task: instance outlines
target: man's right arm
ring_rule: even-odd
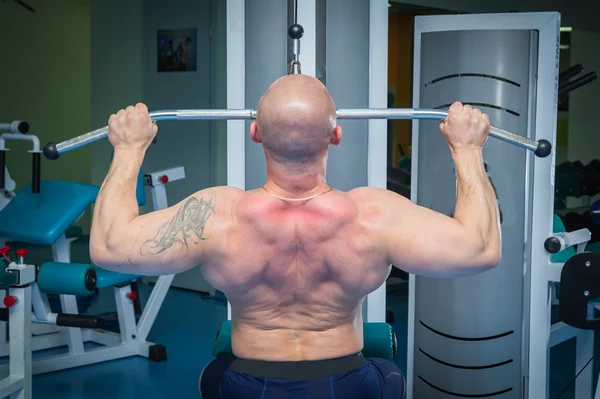
[[[379,190],[366,201],[371,205],[366,217],[375,223],[374,227],[381,235],[381,243],[390,263],[411,273],[435,277],[453,277],[470,275],[490,269],[499,263],[501,254],[501,234],[499,222],[499,212],[495,192],[485,170],[482,153],[482,148],[489,132],[489,120],[481,112],[457,103],[451,107],[449,117],[441,126],[442,132],[449,144],[456,171],[457,185],[457,196],[454,216],[450,217],[415,204],[391,191]]]
[[[481,155],[465,153],[455,156],[458,184],[458,193],[454,217],[450,217],[413,203],[407,199],[393,192],[369,188],[363,199],[367,210],[360,212],[374,224],[370,226],[376,233],[388,262],[410,273],[433,277],[455,277],[472,275],[489,269],[497,265],[500,260],[501,241],[499,223],[499,215],[494,190],[482,166],[477,165],[481,160]]]

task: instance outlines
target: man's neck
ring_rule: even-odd
[[[268,177],[264,187],[271,193],[291,199],[305,197],[313,195],[329,189],[325,178],[326,170],[324,164],[304,165],[281,165],[274,163],[267,163],[267,169]]]

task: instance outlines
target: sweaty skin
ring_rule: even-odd
[[[225,293],[232,306],[232,342],[234,354],[242,358],[276,361],[317,360],[339,357],[359,352],[363,344],[361,306],[366,296],[385,282],[392,264],[410,273],[435,277],[451,277],[472,275],[492,268],[499,262],[501,242],[496,196],[484,169],[481,151],[489,132],[489,119],[478,110],[456,103],[450,108],[448,118],[439,125],[452,153],[458,180],[458,195],[453,218],[416,205],[395,193],[376,188],[358,188],[346,193],[330,189],[325,179],[328,147],[340,144],[343,132],[336,124],[335,105],[324,86],[315,78],[292,74],[274,82],[259,103],[257,121],[251,125],[250,138],[264,148],[268,174],[265,186],[248,192],[229,187],[216,187],[199,191],[171,208],[139,216],[135,195],[136,180],[145,152],[157,131],[143,103],[120,111],[109,119],[109,139],[115,148],[113,161],[96,203],[91,235],[91,258],[98,266],[119,272],[152,275],[178,273],[198,265],[210,284]]]

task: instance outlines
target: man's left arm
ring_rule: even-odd
[[[97,197],[90,236],[90,255],[93,263],[103,268],[124,273],[151,275],[178,273],[202,263],[203,258],[214,241],[219,238],[223,223],[228,223],[233,197],[239,190],[228,187],[211,188],[197,192],[172,207],[140,216],[136,196],[137,178],[145,153],[158,129],[150,121],[145,105],[138,104],[135,108],[131,107],[112,116],[109,122],[109,138],[115,149],[110,169]]]

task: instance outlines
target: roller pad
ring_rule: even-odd
[[[104,269],[99,268],[95,268],[97,276],[97,288],[105,288],[113,286],[130,282],[142,277],[138,275],[118,273]]]
[[[374,357],[386,359],[391,361],[395,359],[396,348],[395,339],[391,326],[386,323],[363,323],[364,347],[362,352],[365,357]],[[233,354],[231,342],[231,321],[228,320],[223,323],[217,335],[212,351],[213,356],[217,357],[225,355],[225,356]]]
[[[93,294],[95,289],[95,272],[93,266],[87,264],[48,262],[40,266],[37,277],[37,282],[39,289],[43,292],[50,294],[63,294],[70,295],[85,296]]]
[[[31,184],[22,189],[0,213],[0,237],[11,240],[41,245],[51,245],[68,229],[95,200],[99,190],[97,186],[63,181],[42,181],[40,194],[33,194]]]

